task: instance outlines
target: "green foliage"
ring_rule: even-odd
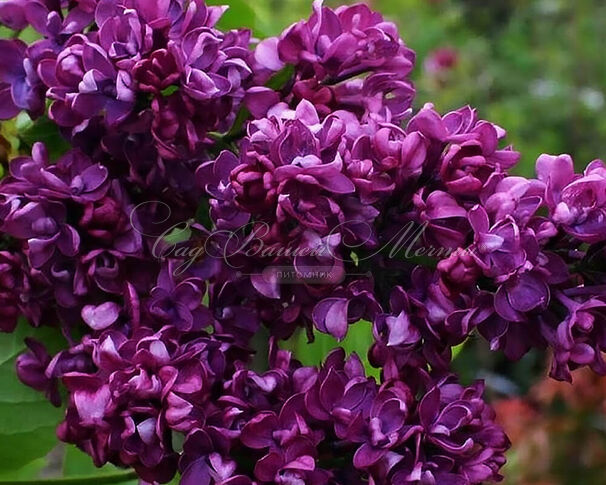
[[[121,485],[137,485],[132,471],[118,469],[109,465],[100,469],[96,468],[89,457],[74,447],[65,445],[59,445],[56,436],[56,428],[63,415],[63,409],[53,407],[43,395],[22,384],[18,379],[15,372],[15,363],[17,358],[26,348],[24,339],[32,336],[44,343],[51,352],[56,352],[65,346],[65,341],[59,330],[49,327],[34,329],[23,320],[13,334],[0,334],[0,485],[23,483],[42,483],[57,484],[66,483],[100,485],[104,483],[113,483]]]
[[[229,5],[229,8],[219,22],[218,26],[223,29],[227,30],[245,28],[249,28],[257,35],[263,35],[258,20],[258,14],[259,8],[252,2],[245,0],[231,0],[227,1],[217,0],[209,0],[205,2],[209,5]]]
[[[61,134],[57,125],[47,117],[44,116],[34,121],[29,123],[20,130],[19,135],[20,140],[27,145],[28,148],[37,142],[43,142],[46,146],[52,161],[58,158],[70,149],[70,145]]]
[[[13,478],[12,471],[18,471],[21,476],[38,472],[43,464],[40,460],[56,445],[55,427],[61,419],[62,411],[52,406],[43,395],[23,385],[18,379],[15,373],[15,359],[25,349],[24,338],[35,333],[36,337],[50,347],[60,347],[62,338],[58,332],[48,329],[33,329],[23,321],[13,334],[0,334],[0,476],[7,475]]]
[[[275,74],[265,85],[270,88],[275,90],[279,90],[283,88],[293,76],[294,72],[294,67],[291,65],[287,65],[280,71]]]
[[[314,341],[309,343],[307,335],[304,331],[298,332],[293,338],[281,344],[282,347],[293,352],[296,358],[302,362],[302,364],[310,366],[320,366],[328,353],[332,350],[338,347],[342,347],[348,354],[355,353],[359,356],[365,368],[367,375],[379,378],[379,370],[371,366],[368,360],[367,354],[373,341],[372,326],[370,322],[361,320],[349,326],[348,334],[343,341],[338,341],[330,335],[318,332],[314,332]]]

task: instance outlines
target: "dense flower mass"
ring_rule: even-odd
[[[203,0],[91,0],[75,2],[6,0],[0,3],[0,23],[18,32],[31,25],[42,37],[28,45],[16,38],[0,41],[0,118],[7,121],[25,112],[35,123],[55,124],[72,148],[57,157],[41,142],[12,159],[0,184],[0,331],[12,333],[23,315],[33,327],[59,327],[69,345],[54,356],[37,339],[27,339],[28,351],[17,359],[18,378],[60,406],[63,385],[68,405],[57,436],[87,452],[98,467],[108,462],[132,469],[147,483],[167,483],[178,473],[184,485],[475,484],[498,481],[509,443],[483,396],[483,383],[461,386],[451,368],[452,350],[477,332],[490,346],[516,361],[532,348],[551,350],[553,378],[571,381],[573,370],[584,365],[605,376],[606,328],[606,164],[596,159],[578,174],[569,155],[540,156],[534,180],[510,174],[521,155],[503,142],[507,132],[468,106],[442,115],[430,103],[413,113],[414,89],[408,77],[416,56],[400,38],[396,26],[363,4],[332,9],[315,0],[311,17],[288,28],[280,36],[259,41],[246,30],[220,30],[223,7],[206,6]],[[283,343],[297,332],[345,339],[352,325],[371,325],[367,357],[376,379],[358,356],[335,348],[318,367],[302,365]]]
[[[305,99],[313,103],[324,117],[335,110],[344,109],[359,116],[397,122],[403,118],[411,106],[415,91],[408,77],[415,60],[415,53],[407,47],[400,38],[395,24],[385,21],[379,13],[372,11],[365,5],[346,6],[333,10],[323,5],[323,0],[314,0],[312,17],[288,28],[277,38],[266,39],[256,47],[255,56],[259,76],[263,79],[287,66],[294,66],[294,74],[287,94],[273,92],[265,87],[255,87],[250,90],[248,104],[252,111],[259,116],[281,98],[290,103]]]

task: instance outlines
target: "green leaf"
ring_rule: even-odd
[[[94,476],[99,477],[129,474],[130,470],[121,469],[109,464],[99,468],[95,466],[90,456],[72,445],[67,445],[65,451],[62,472],[63,477],[89,477]]]
[[[58,424],[62,416],[62,410],[54,407],[40,393],[41,399],[36,402],[0,402],[0,435],[5,437],[7,441],[11,440],[10,435],[33,432],[42,428]],[[1,384],[6,384],[16,390],[22,385],[15,377],[15,383],[10,383],[5,381]],[[9,362],[12,368],[15,362]],[[3,446],[0,443],[0,452]]]
[[[28,26],[20,32],[18,37],[27,44],[30,44],[37,40],[41,39],[42,35],[31,26]]]
[[[463,349],[467,341],[465,341],[460,344],[452,348],[452,360],[455,360],[459,355]]]
[[[29,128],[21,132],[20,139],[26,144],[30,146],[37,142],[43,142],[46,146],[49,153],[49,157],[53,160],[58,158],[70,149],[70,145],[61,134],[57,125],[47,117],[44,116],[34,121]]]
[[[206,0],[207,5],[229,5],[229,9],[224,14],[218,23],[218,27],[225,30],[247,28],[254,29],[257,27],[256,22],[257,18],[255,10],[251,5],[252,2],[244,0]]]
[[[97,476],[97,475],[82,477],[64,477],[30,480],[17,480],[11,479],[7,481],[0,481],[0,485],[33,485],[31,484],[41,485],[45,484],[52,485],[137,485],[141,482],[137,479],[137,474],[133,471],[122,471],[113,475]]]
[[[161,95],[165,97],[167,97],[173,94],[179,90],[179,87],[175,85],[171,85],[161,91]]]
[[[29,44],[42,37],[33,27],[29,26],[19,32],[4,26],[0,26],[0,38],[5,39],[19,38],[26,43]]]
[[[294,66],[290,65],[286,65],[286,66],[275,74],[269,79],[265,85],[270,88],[274,90],[280,90],[290,81],[293,76],[295,71]]]
[[[0,435],[0,470],[6,474],[11,471],[17,471],[36,460],[43,458],[48,454],[57,443],[55,430],[59,420],[57,416],[52,425],[38,428],[29,432],[6,435]],[[19,418],[13,414],[16,421]],[[23,414],[21,418],[23,421]]]
[[[29,481],[28,483],[37,478],[42,470],[47,466],[47,460],[44,458],[39,458],[16,470],[9,470],[8,472],[0,471],[0,484],[4,484],[8,481]]]
[[[305,331],[298,332],[291,340],[287,341],[283,344],[284,348],[292,351],[297,359],[301,361],[304,365],[313,366],[317,366],[321,365],[327,354],[332,350],[341,346],[348,354],[355,352],[360,358],[365,368],[367,375],[375,377],[376,379],[380,379],[380,371],[370,365],[367,354],[374,340],[372,333],[372,324],[366,320],[361,320],[349,326],[348,332],[343,341],[339,342],[333,336],[315,331],[314,336],[314,342],[309,343]]]
[[[45,328],[33,329],[23,319],[13,334],[0,334],[0,476],[12,479],[18,476],[28,476],[41,470],[40,462],[57,443],[55,431],[64,411],[52,406],[43,395],[25,386],[18,380],[15,370],[16,357],[25,349],[24,339],[28,336],[35,336],[46,344],[51,352],[59,350],[65,343],[59,331],[53,328]]]
[[[189,223],[182,227],[175,227],[168,235],[164,236],[164,240],[169,244],[174,245],[184,242],[188,241],[191,237],[192,233]]]

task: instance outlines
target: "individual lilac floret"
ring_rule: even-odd
[[[606,375],[606,363],[603,357],[603,353],[606,349],[606,303],[602,295],[590,298],[570,298],[559,292],[556,297],[564,307],[567,313],[565,319],[556,326],[544,328],[544,332],[548,341],[553,347],[553,355],[552,366],[550,375],[556,379],[572,382],[572,376],[570,371],[582,366],[589,366],[592,370],[600,375]],[[543,321],[543,326],[549,325],[552,319],[548,314]]]
[[[2,24],[13,30],[19,31],[25,28],[28,24],[26,16],[25,7],[29,0],[6,0],[0,3],[0,24]]]
[[[422,428],[413,422],[410,415],[413,402],[412,391],[403,383],[399,382],[392,386],[383,386],[373,400],[369,410],[366,424],[357,437],[353,432],[351,438],[354,442],[359,440],[363,443],[354,454],[353,461],[355,467],[362,470],[368,470],[382,462],[389,462],[393,463],[398,459],[394,455],[399,447],[405,443],[415,442]]]
[[[26,194],[36,198],[71,199],[78,203],[83,204],[101,200],[108,191],[110,184],[107,168],[99,164],[93,164],[89,158],[78,150],[70,151],[53,164],[51,163],[45,146],[41,143],[34,143],[31,157],[17,157],[12,160],[10,166],[10,178],[6,178],[6,184],[3,188],[4,193]]]
[[[277,38],[268,39],[257,45],[255,57],[261,75],[278,71],[286,65],[294,65],[294,75],[285,101],[293,104],[304,98],[315,105],[322,118],[339,109],[347,109],[361,116],[396,122],[402,119],[410,108],[415,91],[408,77],[415,60],[415,53],[406,47],[400,38],[395,24],[385,21],[380,14],[372,11],[365,5],[344,6],[335,10],[324,6],[322,0],[315,0],[313,6],[314,12],[308,20],[297,23],[290,27]],[[249,93],[249,106],[255,115],[263,116],[272,103],[279,101],[279,95],[266,88],[253,88]]]
[[[17,374],[21,382],[40,392],[44,392],[46,397],[53,405],[58,407],[61,403],[61,398],[59,393],[58,380],[46,374],[46,372],[51,362],[51,357],[45,348],[40,342],[29,338],[25,341],[29,351],[21,355],[17,358],[16,367]]]
[[[601,160],[595,160],[588,165],[583,174],[575,174],[573,160],[567,155],[554,156],[546,155],[541,155],[537,161],[536,169],[539,179],[546,183],[545,199],[550,210],[552,220],[569,234],[584,242],[591,243],[603,242],[606,238],[606,167]]]
[[[199,166],[195,174],[198,185],[205,190],[208,195],[212,197],[209,202],[210,206],[210,215],[215,224],[217,229],[238,229],[246,225],[249,221],[250,215],[239,208],[235,203],[235,193],[230,181],[231,172],[239,165],[239,160],[237,156],[231,152],[223,150],[217,159],[212,161],[207,162]]]
[[[315,327],[322,332],[329,334],[340,340],[346,336],[349,325],[364,319],[372,320],[380,309],[380,305],[376,300],[372,290],[372,281],[361,279],[353,281],[345,287],[338,287],[326,298],[317,303],[313,309],[312,316]]]
[[[53,102],[50,108],[49,115],[59,126],[74,127],[103,113],[109,126],[114,126],[125,119],[134,108],[135,96],[133,81],[129,72],[116,69],[108,55],[97,43],[96,34],[89,36],[77,34],[70,38],[56,59],[50,59],[40,62],[40,73],[44,83],[48,88],[48,96]]]
[[[98,0],[81,0],[65,9],[65,1],[31,0],[25,4],[24,9],[28,23],[48,40],[48,44],[54,47],[60,46],[73,34],[81,32],[92,23]]]
[[[411,484],[416,483],[431,484],[435,483],[472,484],[501,481],[502,477],[498,472],[506,460],[504,454],[511,444],[503,431],[495,422],[495,413],[482,399],[483,386],[481,383],[465,388],[448,378],[440,381],[421,399],[418,410],[419,418],[423,429],[417,461],[412,470],[400,470],[396,467],[392,476],[393,483]]]
[[[204,282],[197,278],[180,277],[175,264],[165,264],[158,275],[157,285],[151,289],[150,296],[146,303],[147,310],[152,318],[158,322],[160,326],[169,325],[176,327],[182,333],[201,331],[215,323],[209,309],[201,304],[206,290]]]
[[[39,268],[49,261],[54,254],[60,254],[67,257],[72,257],[77,254],[80,246],[80,237],[76,229],[66,222],[66,209],[61,203],[43,200],[39,203],[15,196],[11,196],[1,204],[0,212],[6,212],[6,216],[2,216],[2,231],[14,238],[26,240],[28,244],[28,258],[34,268]]]
[[[51,55],[42,43],[34,44],[29,47],[18,39],[12,40],[0,39],[0,119],[10,119],[16,116],[23,110],[27,111],[34,118],[40,116],[44,111],[44,86],[37,75],[37,65],[43,59]]]
[[[184,485],[197,485],[201,483],[210,483],[218,485],[254,485],[254,481],[250,478],[237,472],[237,462],[223,455],[213,441],[212,437],[206,431],[199,429],[188,435],[183,448],[183,454],[180,460],[180,466],[183,471],[180,483]]]

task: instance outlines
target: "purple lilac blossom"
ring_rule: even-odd
[[[569,155],[538,157],[535,179],[510,175],[521,155],[503,142],[507,132],[467,106],[441,116],[430,103],[413,115],[414,88],[408,78],[416,57],[400,38],[396,26],[363,4],[332,9],[315,0],[311,17],[287,28],[279,37],[258,41],[246,29],[223,32],[217,25],[226,7],[207,6],[202,0],[81,0],[76,2],[6,0],[0,3],[0,23],[18,31],[30,25],[43,37],[28,45],[17,39],[0,41],[0,119],[12,119],[24,110],[33,120],[46,112],[73,148],[53,162],[43,143],[34,143],[30,155],[14,157],[0,186],[0,331],[13,332],[22,315],[34,326],[59,326],[69,345],[53,357],[39,340],[30,339],[16,366],[19,379],[60,406],[60,384],[67,389],[67,410],[57,436],[89,453],[95,463],[132,467],[145,483],[166,483],[178,472],[184,485],[345,484],[475,484],[498,481],[509,443],[483,396],[483,383],[461,386],[451,371],[452,350],[476,332],[514,361],[533,348],[549,348],[553,354],[551,377],[571,381],[573,370],[584,365],[606,375],[606,314],[604,253],[606,205],[606,167],[596,159],[579,175]],[[313,340],[316,330],[342,340],[361,319],[371,322],[373,333],[367,356],[381,377],[371,378],[358,356],[336,348],[319,367],[304,366],[279,342],[301,331]],[[280,281],[274,269],[286,268],[302,274],[320,270],[332,276],[321,280]],[[162,233],[185,220],[193,233],[189,240],[173,245]],[[264,366],[254,354],[269,332],[269,355]],[[178,255],[197,243],[205,249],[191,261]]]
[[[284,99],[288,103],[297,103],[302,99],[310,100],[323,118],[336,110],[344,109],[364,117],[396,122],[400,121],[408,112],[415,92],[408,76],[414,65],[415,55],[400,38],[396,26],[365,5],[344,6],[334,10],[323,5],[323,0],[315,0],[313,6],[314,11],[309,19],[297,23],[287,29],[278,37],[264,40],[258,46],[254,54],[259,74],[262,78],[287,66],[294,66],[294,74],[288,94]],[[247,104],[253,113],[260,117],[280,99],[280,94],[260,86],[249,91]]]

